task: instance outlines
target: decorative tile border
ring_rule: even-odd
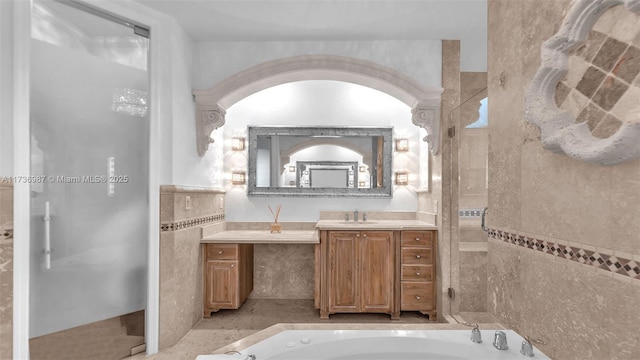
[[[627,259],[599,251],[588,250],[575,246],[569,246],[518,234],[495,229],[489,229],[488,234],[488,238],[499,240],[511,244],[542,252],[556,257],[573,261],[607,271],[640,280],[640,263],[632,259]]]
[[[12,240],[13,238],[13,230],[12,228],[8,228],[6,229],[0,229],[0,240]]]
[[[225,214],[216,214],[210,216],[199,218],[181,221],[173,223],[164,223],[160,225],[162,232],[180,230],[199,225],[215,222],[220,222],[225,220]]]
[[[483,208],[478,208],[480,209],[459,209],[459,217],[481,217]]]

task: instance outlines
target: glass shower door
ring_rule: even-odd
[[[147,111],[148,74],[147,69],[148,39],[134,34],[133,29],[59,2],[34,1],[32,5],[32,22],[30,50],[31,205],[30,332],[31,338],[145,309],[149,204],[148,197],[148,149],[149,119]]]

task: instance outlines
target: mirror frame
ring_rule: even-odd
[[[393,153],[392,149],[393,133],[393,127],[297,127],[275,126],[262,127],[248,126],[248,175],[247,196],[287,196],[310,197],[343,197],[392,198],[392,163]],[[257,136],[272,136],[274,135],[332,137],[360,137],[383,136],[383,188],[310,188],[288,187],[256,187]]]

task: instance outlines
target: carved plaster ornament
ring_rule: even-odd
[[[417,126],[424,128],[427,132],[427,136],[422,139],[429,143],[430,150],[433,155],[437,155],[439,151],[440,135],[440,100],[423,100],[416,105],[412,110],[412,123]]]
[[[213,131],[225,124],[225,115],[226,111],[220,106],[216,106],[211,108],[206,108],[198,107],[198,114],[196,118],[197,146],[198,153],[200,156],[204,156],[210,144],[215,141],[210,136]]]
[[[604,165],[613,165],[633,160],[640,157],[640,111],[632,111],[627,114],[617,132],[608,138],[597,138],[592,135],[586,122],[577,123],[574,115],[568,111],[560,110],[555,103],[554,96],[557,85],[568,72],[568,60],[571,52],[586,41],[590,30],[601,15],[611,7],[623,4],[631,12],[640,12],[640,0],[575,0],[558,33],[543,43],[541,51],[541,65],[528,88],[525,100],[525,117],[527,121],[540,127],[542,144],[544,148],[556,153],[563,153],[582,161]]]

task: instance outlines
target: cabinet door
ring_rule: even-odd
[[[393,232],[387,231],[367,231],[362,233],[361,240],[361,263],[362,279],[361,283],[362,303],[362,312],[391,312],[392,308],[394,288],[394,261]]]
[[[331,231],[329,238],[329,270],[330,274],[328,288],[329,286],[329,312],[360,312],[360,272],[358,266],[358,248],[360,235],[359,232],[339,231],[335,232]]]
[[[206,290],[207,307],[214,309],[227,308],[238,308],[238,274],[237,261],[207,261],[207,271],[206,278],[207,280],[205,292]]]

